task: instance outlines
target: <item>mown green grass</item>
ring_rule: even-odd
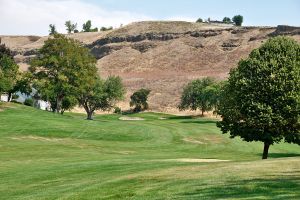
[[[270,158],[266,161],[261,160],[262,143],[246,143],[238,139],[229,139],[227,135],[222,135],[215,125],[215,120],[211,119],[184,117],[153,113],[145,113],[130,115],[144,118],[144,121],[123,121],[119,120],[120,115],[98,115],[93,122],[85,120],[85,115],[81,114],[67,113],[63,116],[15,104],[2,104],[0,114],[0,199],[129,199],[267,199],[300,199],[300,149],[298,145],[284,144],[276,144],[270,148]],[[175,159],[188,158],[194,159],[207,158],[221,159],[230,161],[214,163],[196,163],[180,162]],[[160,117],[167,118],[161,121]]]

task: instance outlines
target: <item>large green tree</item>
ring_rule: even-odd
[[[130,98],[131,99],[130,104],[131,107],[134,106],[134,112],[139,112],[145,110],[147,110],[149,106],[148,105],[148,97],[151,91],[151,90],[143,88],[141,88],[132,94]]]
[[[248,58],[240,61],[237,68],[231,70],[228,82],[224,87],[218,111],[222,118],[222,121],[218,122],[217,126],[220,127],[223,133],[230,133],[232,138],[238,136],[247,142],[256,141],[264,142],[263,159],[268,158],[268,151],[270,146],[283,140],[286,142],[300,144],[300,45],[295,40],[284,37],[277,37],[270,39],[259,48],[252,51]]]
[[[113,108],[117,101],[122,100],[124,96],[125,90],[120,77],[114,76],[109,76],[106,80],[102,80],[99,76],[92,76],[86,80],[78,89],[78,101],[80,105],[84,108],[87,114],[87,120],[93,120],[93,115],[96,110],[101,110],[105,111]]]
[[[95,65],[96,59],[90,54],[89,50],[81,45],[78,41],[65,37],[65,36],[57,34],[47,40],[44,45],[39,51],[37,58],[32,61],[30,69],[34,76],[35,80],[35,87],[42,98],[47,101],[51,99],[55,99],[56,105],[55,112],[61,113],[62,103],[65,98],[69,96],[76,96],[77,88],[81,86],[87,78],[97,73],[97,69]]]
[[[180,110],[188,110],[186,109],[195,110],[200,109],[201,111],[202,116],[204,116],[204,112],[210,111],[211,110],[216,107],[218,100],[219,88],[218,83],[215,82],[214,79],[208,77],[206,78],[193,80],[184,87],[182,96],[181,97],[181,101],[179,107]]]

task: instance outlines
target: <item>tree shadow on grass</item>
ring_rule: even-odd
[[[241,180],[233,181],[229,181],[224,184],[212,185],[208,185],[203,188],[203,185],[195,186],[195,190],[178,194],[178,196],[183,197],[189,199],[220,199],[218,198],[227,199],[235,198],[244,199],[266,199],[278,197],[280,196],[283,199],[296,199],[300,197],[300,193],[299,189],[300,185],[299,181],[300,177],[299,174],[295,174],[289,177],[284,177],[286,176],[270,179],[264,179],[266,178],[258,179]]]
[[[298,153],[269,153],[268,156],[268,158],[277,158],[292,157],[296,157],[300,156],[300,154]],[[263,155],[261,154],[257,154],[261,156]]]
[[[167,119],[174,120],[187,119],[193,119],[193,116],[169,116],[171,117],[167,117]]]
[[[218,121],[210,120],[202,120],[204,121],[200,120],[202,121],[198,120],[189,120],[187,121],[183,121],[180,123],[188,123],[203,124],[214,124]]]

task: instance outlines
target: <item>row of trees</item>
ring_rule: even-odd
[[[78,105],[84,108],[87,113],[87,119],[91,119],[95,110],[108,110],[114,107],[115,103],[123,98],[125,91],[120,77],[111,76],[104,80],[99,77],[96,66],[96,59],[91,54],[89,50],[83,46],[77,41],[59,34],[55,34],[54,36],[45,41],[44,45],[38,52],[37,57],[32,60],[31,65],[28,72],[21,73],[18,66],[13,59],[13,56],[9,49],[2,45],[0,47],[0,94],[5,93],[9,94],[9,100],[11,99],[11,95],[17,92],[28,94],[32,93],[32,88],[35,88],[37,91],[34,97],[35,99],[50,102],[51,108],[53,112],[61,113]]]
[[[84,108],[87,114],[87,119],[92,119],[93,113],[97,110],[110,110],[118,101],[123,99],[125,91],[120,77],[114,76],[110,76],[105,80],[101,79],[97,72],[96,63],[96,59],[90,53],[89,49],[85,48],[77,41],[59,34],[56,34],[47,40],[39,51],[36,57],[31,62],[28,72],[21,73],[18,66],[13,59],[12,52],[4,45],[0,45],[0,94],[7,93],[10,102],[12,94],[19,92],[28,95],[32,93],[32,87],[37,91],[34,96],[35,100],[43,100],[49,102],[52,110],[54,112],[63,114],[65,110],[69,110],[78,105]],[[147,101],[150,90],[142,88],[131,95],[130,106],[134,106],[134,113],[148,109]],[[27,104],[32,106],[33,102],[28,100]]]
[[[66,29],[69,34],[72,33],[77,33],[80,31],[77,28],[77,23],[71,23],[73,22],[69,20],[65,22]],[[82,31],[80,32],[97,32],[100,30],[96,27],[97,28],[92,28],[92,24],[91,20],[89,20],[83,24],[82,27]],[[58,33],[54,24],[50,24],[49,27],[49,35],[54,35]],[[111,26],[109,27],[102,27],[101,26],[100,31],[106,31],[111,30],[114,28]]]
[[[78,41],[59,34],[57,34],[48,39],[40,50],[36,58],[31,63],[29,70],[34,78],[33,87],[37,89],[40,99],[50,102],[52,110],[58,113],[63,113],[65,110],[73,108],[77,104],[83,107],[87,114],[87,119],[92,119],[92,116],[95,110],[107,110],[113,107],[115,103],[123,98],[125,90],[119,77],[112,76],[104,80],[99,77],[96,66],[96,60],[87,48],[82,46]]]
[[[224,17],[222,21],[224,23],[228,24],[232,24],[232,23],[237,26],[241,26],[243,22],[243,16],[239,15],[236,15],[232,17],[232,19],[228,17]],[[203,21],[203,19],[201,18],[199,18],[195,21],[198,23],[202,23]],[[208,18],[207,22],[210,22],[210,18]]]
[[[219,116],[223,119],[216,124],[223,133],[229,133],[232,138],[239,136],[247,142],[256,141],[264,142],[263,159],[268,158],[268,151],[270,146],[283,140],[289,143],[300,144],[300,45],[293,39],[282,37],[276,37],[269,40],[259,48],[252,51],[248,58],[240,61],[237,68],[231,70],[229,78],[226,82],[218,83],[209,78],[195,80],[189,83],[184,89],[179,108],[183,110],[188,109],[195,110],[200,109],[202,113],[214,109]]]

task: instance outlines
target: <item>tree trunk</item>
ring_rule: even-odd
[[[56,101],[56,108],[55,112],[58,113],[62,112],[61,111],[61,109],[62,101],[63,97],[59,96],[57,96]]]
[[[87,120],[93,120],[93,117],[92,119],[94,110],[88,106],[87,102],[85,102],[82,104],[87,114]]]
[[[201,116],[204,117],[204,109],[201,109]]]
[[[268,155],[269,146],[271,146],[269,144],[265,142],[264,145],[264,147],[262,159],[267,159]]]
[[[93,113],[94,112],[91,111],[87,112],[87,120],[93,120],[92,115],[93,117]]]
[[[12,97],[12,93],[10,92],[8,92],[8,100],[6,101],[10,102]]]

